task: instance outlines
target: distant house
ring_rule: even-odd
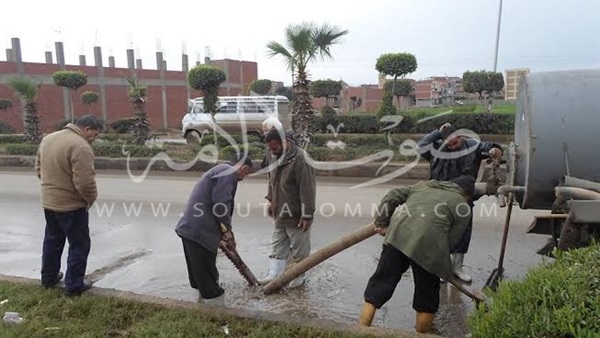
[[[527,68],[523,68],[519,69],[509,69],[505,70],[504,100],[516,100],[518,92],[519,79],[523,75],[529,74],[530,70]]]

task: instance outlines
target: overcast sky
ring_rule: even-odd
[[[418,79],[434,76],[460,76],[465,70],[492,69],[493,64],[499,0],[401,0],[343,1],[307,0],[292,2],[268,0],[190,1],[175,0],[150,2],[146,1],[108,0],[93,2],[58,0],[41,0],[19,1],[7,0],[2,3],[2,17],[0,21],[0,60],[6,60],[5,48],[10,48],[11,37],[20,37],[24,62],[44,62],[44,50],[54,50],[54,41],[64,41],[67,64],[78,64],[78,54],[87,54],[88,65],[93,62],[93,46],[101,45],[106,65],[108,55],[115,55],[117,66],[126,67],[126,48],[133,48],[142,59],[146,68],[156,68],[155,53],[158,47],[164,51],[168,69],[181,70],[181,50],[186,49],[192,65],[199,57],[203,59],[208,45],[214,59],[227,58],[257,61],[259,77],[290,82],[290,75],[279,58],[267,58],[265,45],[272,40],[283,41],[285,26],[309,20],[319,23],[326,22],[350,30],[342,44],[333,48],[334,60],[312,64],[309,69],[312,79],[341,79],[353,85],[378,82],[374,66],[378,55],[390,52],[408,52],[416,55],[419,69],[408,77]],[[504,0],[498,61],[498,70],[527,67],[534,71],[600,68],[600,0]]]

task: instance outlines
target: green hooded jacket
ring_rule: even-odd
[[[386,227],[385,244],[391,245],[402,252],[412,260],[429,272],[447,280],[451,277],[450,248],[456,244],[467,227],[471,217],[471,210],[462,190],[457,184],[445,181],[430,180],[421,182],[412,186],[404,186],[393,189],[383,198],[378,208],[375,222],[375,226]]]
[[[269,184],[266,199],[271,202],[276,227],[297,226],[301,219],[313,219],[315,210],[316,189],[315,170],[307,161],[305,151],[297,146],[292,144],[291,148],[278,159],[273,154],[269,160],[269,166],[274,160],[278,164],[268,174]]]

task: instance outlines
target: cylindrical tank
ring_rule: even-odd
[[[571,71],[533,73],[520,77],[515,120],[515,139],[517,155],[514,185],[525,186],[525,192],[515,196],[522,209],[538,209],[551,210],[555,198],[554,187],[558,185],[562,177],[566,175],[582,179],[600,182],[600,70],[579,70]]]

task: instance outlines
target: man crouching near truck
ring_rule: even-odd
[[[450,248],[457,243],[469,223],[471,211],[469,203],[474,193],[475,178],[466,175],[447,181],[438,181],[434,180],[424,181],[411,186],[403,186],[390,190],[380,203],[374,224],[378,232],[385,237],[383,247],[377,268],[369,280],[364,295],[364,301],[359,320],[360,326],[370,326],[376,310],[382,307],[392,296],[395,289],[403,274],[410,266],[413,272],[415,287],[413,298],[413,308],[416,312],[416,331],[420,333],[428,333],[431,329],[434,317],[439,305],[440,278],[449,279],[452,275],[450,256]],[[403,205],[395,215],[396,207]]]

